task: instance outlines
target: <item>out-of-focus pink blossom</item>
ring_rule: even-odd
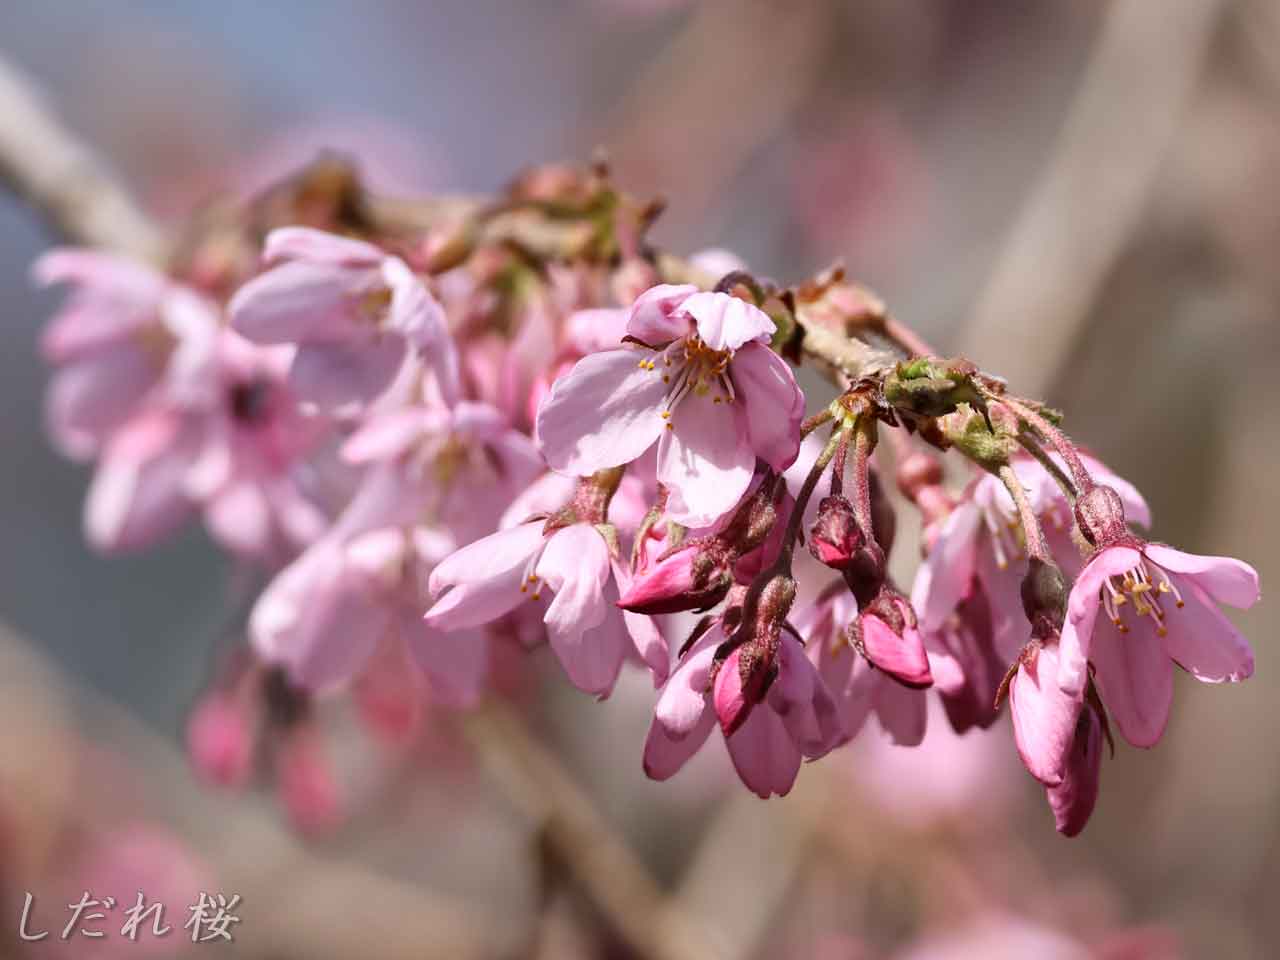
[[[304,835],[312,836],[326,833],[339,825],[344,817],[343,803],[333,767],[316,730],[308,723],[289,729],[277,745],[275,756],[276,788],[285,810],[295,828]]]
[[[418,353],[434,373],[441,397],[450,405],[459,400],[458,362],[443,309],[406,263],[371,244],[299,226],[273,231],[266,240],[263,257],[269,269],[239,289],[227,307],[234,328],[252,341],[265,344],[297,344],[289,378],[300,399],[324,410],[340,410],[363,406],[387,388],[403,364],[408,348]]]
[[[47,422],[54,441],[64,454],[81,460],[95,455],[112,433],[136,415],[147,399],[169,379],[182,379],[193,366],[199,366],[212,346],[217,320],[211,304],[143,264],[97,251],[76,249],[56,249],[42,256],[33,267],[33,275],[40,284],[70,283],[74,291],[41,336],[41,354],[55,369],[47,400]]]
[[[248,704],[231,691],[215,689],[204,695],[190,715],[186,730],[188,754],[197,773],[207,781],[222,787],[241,788],[247,783],[252,773],[256,737],[254,729],[256,723]]]
[[[632,307],[626,331],[633,345],[588,356],[554,384],[537,417],[538,442],[551,468],[579,476],[633,461],[654,444],[658,445],[657,479],[669,489],[668,515],[688,526],[707,526],[727,511],[747,492],[758,456],[777,469],[785,469],[796,457],[804,400],[788,365],[766,345],[776,326],[764,312],[728,294],[697,292],[695,287],[663,285],[645,292]]]

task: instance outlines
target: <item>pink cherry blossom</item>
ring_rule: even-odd
[[[727,511],[747,492],[758,456],[781,471],[796,459],[804,399],[787,364],[767,347],[776,325],[760,309],[727,294],[699,292],[691,286],[662,285],[645,292],[631,308],[626,334],[635,341],[622,348],[588,355],[553,386],[538,415],[536,436],[551,468],[579,476],[633,461],[655,443],[658,447],[657,479],[669,489],[668,516],[688,526],[707,526]]]
[[[1174,662],[1200,680],[1213,683],[1244,680],[1253,674],[1254,658],[1249,644],[1217,607],[1219,603],[1246,609],[1260,598],[1257,573],[1251,566],[1233,558],[1192,555],[1161,545],[1130,538],[1099,550],[1089,561],[1071,589],[1060,648],[1059,684],[1066,693],[1082,694],[1088,675],[1087,663],[1094,665],[1094,678],[1106,707],[1125,739],[1136,746],[1151,747],[1162,737],[1172,698],[1172,666]]]
[[[449,556],[430,575],[431,594],[441,597],[426,614],[426,623],[435,629],[449,631],[491,623],[526,602],[547,604],[543,615],[552,648],[572,682],[581,690],[604,698],[612,690],[622,664],[633,647],[657,676],[666,676],[667,653],[652,622],[616,608],[620,585],[628,580],[601,531],[583,521],[555,527],[540,519],[518,524],[481,539]]]
[[[832,697],[796,639],[784,634],[778,651],[777,676],[763,699],[724,740],[741,781],[761,798],[789,793],[803,759],[823,756],[842,739],[843,732]],[[705,742],[720,715],[724,727],[728,705],[736,699],[729,689],[738,673],[736,657],[731,656],[719,666],[713,703],[711,674],[717,647],[726,640],[721,624],[713,625],[686,653],[661,690],[644,749],[644,770],[651,779],[662,780],[672,777]]]
[[[928,552],[917,573],[911,599],[919,617],[921,633],[939,646],[949,646],[944,634],[955,631],[954,617],[966,598],[982,597],[985,603],[982,619],[988,623],[989,637],[974,637],[979,646],[1004,664],[1011,664],[1024,644],[1029,627],[1020,598],[1020,584],[1028,568],[1013,500],[998,478],[985,473],[968,488],[965,497],[928,538]],[[1071,505],[1045,468],[1028,456],[1014,457],[1013,467],[1045,529],[1055,559],[1068,575],[1080,568],[1079,552],[1070,539]],[[1083,458],[1100,483],[1114,484],[1131,519],[1149,526],[1150,512],[1137,490],[1093,458]]]
[[[74,291],[41,336],[41,352],[55,370],[47,397],[47,420],[53,440],[64,454],[80,459],[95,455],[113,432],[137,414],[141,406],[170,376],[179,378],[210,349],[217,322],[215,311],[203,298],[144,265],[97,251],[59,248],[42,256],[33,266],[33,275],[40,284],[70,283]]]
[[[298,344],[290,372],[290,381],[301,399],[327,411],[363,406],[387,388],[404,362],[407,348],[421,355],[435,375],[440,394],[448,405],[458,400],[458,363],[444,311],[422,282],[403,261],[372,244],[302,227],[291,227],[274,230],[266,239],[263,258],[270,268],[240,288],[227,307],[234,328],[252,341],[267,344]]]

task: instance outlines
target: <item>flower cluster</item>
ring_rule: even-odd
[[[199,770],[222,784],[245,782],[259,742],[269,735],[282,797],[300,826],[319,829],[341,812],[310,702],[351,690],[372,730],[396,740],[412,734],[425,705],[469,707],[492,685],[495,651],[548,645],[574,687],[607,699],[624,667],[647,671],[657,691],[642,764],[653,779],[672,777],[718,730],[741,780],[760,797],[788,793],[801,766],[855,738],[871,715],[897,745],[920,744],[935,691],[956,732],[991,726],[1007,698],[1020,756],[1045,788],[1060,832],[1078,833],[1096,802],[1103,739],[1154,746],[1169,718],[1174,663],[1204,682],[1244,680],[1254,669],[1250,648],[1218,606],[1248,607],[1259,597],[1256,572],[1239,560],[1191,555],[1142,538],[1152,519],[1142,495],[1061,432],[1059,415],[963,360],[939,357],[838,270],[787,288],[759,279],[721,252],[683,260],[657,251],[644,236],[657,210],[616,191],[603,171],[532,170],[495,203],[400,203],[366,195],[351,171],[327,163],[196,228],[164,270],[85,250],[54,250],[35,265],[39,282],[72,287],[42,344],[54,372],[48,398],[49,431],[66,455],[96,462],[84,519],[89,540],[104,551],[148,547],[197,514],[220,546],[262,571],[265,584],[246,620],[251,649],[235,653],[192,715],[189,742]],[[920,511],[924,556],[910,590],[888,574],[899,510]],[[794,368],[809,363],[834,385],[826,396],[800,390]]]

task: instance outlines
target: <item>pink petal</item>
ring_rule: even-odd
[[[507,613],[530,594],[520,590],[533,559],[543,546],[542,522],[534,522],[499,532],[470,544],[446,558],[431,574],[429,584],[432,594],[438,594],[447,588],[453,588],[425,614],[426,623],[434,628],[447,630],[487,623]]]
[[[352,693],[363,722],[386,742],[393,746],[402,746],[411,741],[421,725],[424,711],[424,687],[421,669],[411,659],[404,643],[397,638],[382,644],[372,657],[357,680]],[[414,618],[414,627],[421,629],[421,624]]]
[[[1057,683],[1058,655],[1055,645],[1047,645],[1039,650],[1031,666],[1020,665],[1010,687],[1010,705],[1017,748],[1028,771],[1040,781],[1051,787],[1061,783],[1074,738],[1077,721],[1082,705],[1082,698],[1063,693]]]
[[[840,719],[834,699],[814,666],[805,656],[804,648],[792,637],[785,635],[779,649],[779,672],[767,695],[769,705],[782,719],[793,740],[806,758],[821,757],[845,738],[845,731]]]
[[[261,556],[268,552],[272,545],[273,522],[270,506],[261,487],[253,482],[240,482],[229,486],[211,499],[205,506],[204,518],[211,536],[227,550],[249,556]]]
[[[803,757],[782,721],[774,711],[762,705],[749,713],[745,722],[726,742],[732,762],[742,782],[762,799],[767,799],[772,795],[786,796],[793,785]]]
[[[1133,623],[1131,617],[1130,630],[1123,634],[1108,621],[1096,626],[1090,657],[1095,667],[1095,680],[1104,703],[1125,739],[1136,747],[1151,747],[1161,738],[1167,723],[1172,697],[1172,666],[1163,643],[1146,619]]]
[[[583,356],[600,351],[617,349],[627,334],[629,310],[614,308],[600,308],[574,311],[567,319],[563,333],[564,345],[578,355]],[[660,342],[639,337],[646,343],[653,344]]]
[[[585,692],[603,696],[611,690],[625,651],[626,636],[620,613],[606,600],[605,586],[611,576],[608,548],[600,533],[588,524],[574,524],[556,532],[549,538],[535,569],[555,595],[544,617],[552,646],[573,683]]]
[[[373,266],[380,262],[385,255],[381,248],[365,242],[307,227],[294,226],[274,229],[268,234],[264,242],[263,261],[270,263],[284,259],[293,259],[318,263],[349,266]]]
[[[1179,609],[1165,599],[1164,605],[1168,634],[1163,639],[1165,649],[1170,657],[1199,680],[1214,683],[1226,681],[1237,682],[1252,676],[1254,669],[1254,655],[1248,642],[1196,582],[1176,583],[1183,595],[1185,606]]]
[[[405,358],[405,345],[399,338],[388,336],[374,341],[346,343],[304,343],[299,346],[290,371],[290,385],[300,402],[311,404],[323,411],[336,411],[365,404],[374,399],[390,385]]]
[[[1101,551],[1090,560],[1070,591],[1067,614],[1059,643],[1059,667],[1058,682],[1063,691],[1074,696],[1083,694],[1088,674],[1087,662],[1090,658],[1097,614],[1101,603],[1099,593],[1105,580],[1133,568],[1141,560],[1137,550],[1126,547],[1111,547]]]
[[[1253,567],[1235,558],[1197,555],[1179,551],[1165,545],[1150,543],[1143,548],[1143,555],[1159,566],[1171,572],[1182,574],[1193,581],[1214,600],[1237,608],[1248,609],[1261,598],[1258,574]]]
[[[643,769],[650,779],[661,781],[668,779],[681,769],[686,762],[701,748],[715,725],[715,712],[705,709],[692,726],[682,737],[673,737],[665,726],[655,717],[649,728],[643,752]]]
[[[399,258],[387,258],[382,265],[383,276],[393,291],[387,322],[388,327],[400,333],[423,358],[434,374],[441,397],[446,405],[454,406],[460,398],[460,373],[458,356],[450,334],[444,308],[430,293],[422,281]]]
[[[713,705],[722,731],[726,737],[731,736],[745,721],[755,704],[746,698],[741,675],[740,648],[732,651],[722,664],[715,678],[712,694]]]
[[[918,746],[926,734],[928,717],[926,699],[923,691],[904,686],[881,674],[874,676],[873,706],[882,729],[889,734],[892,741],[899,746]]]
[[[655,720],[671,739],[681,740],[697,727],[705,715],[714,718],[714,710],[708,710],[708,679],[717,646],[725,639],[720,627],[712,627],[684,656],[661,691],[654,709]]]
[[[1099,788],[1102,747],[1101,724],[1091,708],[1086,708],[1083,727],[1077,731],[1064,771],[1062,783],[1046,788],[1047,798],[1054,815],[1056,829],[1066,837],[1076,836],[1086,824],[1095,806]]]
[[[671,418],[673,429],[664,431],[659,445],[657,478],[669,488],[668,518],[691,527],[708,526],[730,510],[747,491],[755,467],[755,456],[742,433],[731,404],[714,404],[709,396],[701,397],[691,394],[678,404]]]
[[[666,421],[659,415],[668,388],[663,383],[660,369],[651,371],[639,365],[646,353],[625,349],[598,353],[581,359],[567,376],[556,381],[538,413],[536,431],[538,445],[549,466],[558,471],[583,476],[634,460],[658,439]]]
[[[744,421],[745,430],[755,454],[778,470],[784,470],[795,461],[799,450],[799,430],[805,409],[805,401],[789,365],[768,347],[757,343],[747,343],[735,356],[730,367],[738,401],[735,405]]]
[[[180,418],[161,415],[149,415],[132,422],[114,435],[93,477],[85,503],[84,527],[87,539],[100,550],[131,550],[148,546],[171,533],[188,518],[193,506],[184,489],[184,479],[196,452]]]
[[[445,418],[437,411],[415,406],[398,408],[375,414],[368,419],[346,440],[341,449],[342,458],[351,463],[360,464],[397,457],[424,436],[445,429]]]
[[[134,413],[144,396],[156,383],[159,371],[153,361],[138,346],[125,342],[64,365],[52,376],[46,400],[46,416],[50,431],[62,452],[75,456],[91,456],[100,440]]]
[[[167,278],[150,266],[122,257],[89,248],[61,247],[49,250],[34,262],[31,269],[33,280],[42,287],[60,283],[71,283],[94,289],[114,298],[125,298],[136,303],[158,300],[168,285]]]
[[[934,543],[918,569],[911,594],[912,604],[918,615],[921,631],[929,633],[939,630],[954,613],[968,589],[974,575],[980,517],[979,512],[971,503],[962,503],[947,516]]]
[[[691,330],[688,318],[678,312],[680,305],[697,292],[697,287],[689,284],[681,285],[662,284],[649,289],[640,295],[631,307],[624,332],[642,343],[652,346],[662,345],[685,336]]]
[[[699,292],[688,297],[681,306],[681,312],[691,317],[696,325],[698,335],[707,346],[714,350],[736,351],[749,342],[767,343],[777,329],[775,323],[759,308],[727,293]]]
[[[933,683],[927,655],[918,632],[908,627],[900,637],[882,619],[873,615],[865,615],[861,618],[863,647],[868,660],[877,667],[904,683],[914,686],[927,686]]]
[[[474,705],[480,698],[489,665],[489,640],[482,630],[470,629],[446,631],[432,629],[428,624],[417,622],[412,625],[405,623],[403,629],[412,656],[427,677],[434,701],[451,706],[462,707]]]
[[[360,312],[362,298],[378,289],[381,279],[373,270],[351,268],[334,264],[295,261],[282,264],[252,279],[238,290],[228,304],[227,313],[234,330],[250,340],[259,343],[338,342],[360,335],[369,324]]]
[[[670,671],[670,653],[666,639],[654,618],[624,611],[623,620],[627,632],[641,661],[648,667],[653,677],[655,687],[661,686],[667,679]],[[630,575],[623,563],[612,561],[612,572],[620,593],[629,584]],[[621,596],[617,602],[621,606]]]

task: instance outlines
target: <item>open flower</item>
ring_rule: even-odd
[[[537,438],[551,468],[580,476],[632,461],[658,443],[657,479],[670,490],[669,517],[688,526],[707,526],[731,508],[749,488],[757,456],[781,471],[791,464],[797,455],[804,399],[787,364],[767,347],[776,325],[762,310],[725,293],[697,292],[693,286],[660,285],[644,293],[632,307],[627,326],[628,346],[587,356],[553,385],[537,416]]]
[[[441,597],[426,614],[426,623],[435,629],[447,631],[489,624],[528,602],[547,605],[543,616],[551,646],[574,685],[583,691],[603,697],[611,692],[623,662],[633,648],[660,680],[667,675],[667,650],[659,632],[650,619],[616,608],[620,584],[625,589],[628,579],[600,528],[589,522],[560,523],[538,519],[507,527],[448,556],[430,576],[430,593]]]
[[[227,307],[233,327],[249,339],[262,344],[298,344],[289,377],[301,400],[327,410],[360,407],[388,388],[412,347],[434,372],[441,397],[449,405],[458,400],[458,362],[443,309],[406,263],[371,244],[301,226],[275,230],[266,238],[263,260],[275,265],[240,288]]]
[[[1126,740],[1138,747],[1150,747],[1159,740],[1166,726],[1172,695],[1172,663],[1176,663],[1200,680],[1213,683],[1246,679],[1253,674],[1254,658],[1249,644],[1217,607],[1219,603],[1247,609],[1260,597],[1257,573],[1251,566],[1233,558],[1190,555],[1162,545],[1127,537],[1096,552],[1072,587],[1060,645],[1059,686],[1068,693],[1082,694],[1089,675],[1087,664],[1092,662],[1096,682],[1104,703]]]
[[[56,370],[48,390],[46,415],[52,439],[64,454],[78,458],[92,457],[115,430],[134,417],[148,398],[170,378],[180,378],[203,362],[212,347],[217,327],[216,313],[205,299],[146,266],[99,251],[58,248],[39,258],[32,271],[39,284],[69,283],[74,292],[42,334],[41,353]]]

